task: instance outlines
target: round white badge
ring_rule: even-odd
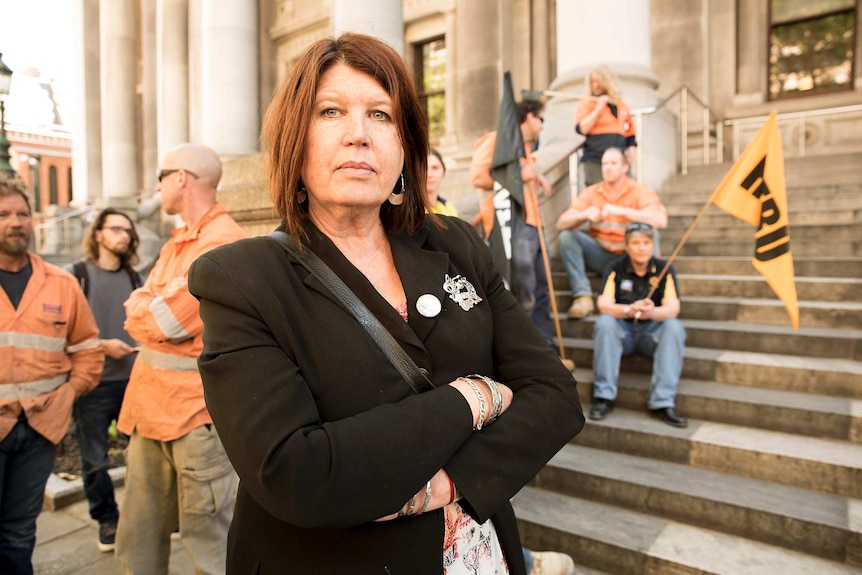
[[[431,294],[424,294],[417,299],[416,308],[420,315],[430,318],[435,317],[439,314],[442,308],[440,300],[435,296]]]

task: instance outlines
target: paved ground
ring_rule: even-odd
[[[97,524],[89,518],[86,499],[65,507],[58,511],[43,511],[38,520],[37,527],[37,543],[33,559],[35,575],[121,575],[121,569],[119,564],[110,553],[100,553],[97,547]],[[169,575],[182,575],[194,573],[194,568],[189,557],[179,540],[173,539]],[[117,501],[122,504],[123,488],[117,488]]]

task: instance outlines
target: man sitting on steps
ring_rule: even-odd
[[[642,222],[660,230],[667,226],[667,213],[657,194],[647,186],[627,176],[629,165],[623,151],[618,148],[607,148],[602,157],[602,181],[586,188],[558,218],[556,228],[559,232],[559,247],[562,260],[570,280],[574,301],[567,313],[571,319],[581,319],[591,314],[594,309],[589,281],[586,274],[588,270],[600,274],[611,260],[616,259],[624,250],[623,236],[626,225],[632,222]],[[589,233],[578,230],[578,226],[587,221],[591,223]]]
[[[635,353],[654,358],[647,406],[651,413],[674,427],[687,427],[688,420],[675,409],[675,398],[682,369],[686,331],[677,317],[681,311],[675,271],[672,266],[661,280],[656,279],[666,263],[654,257],[654,231],[650,225],[642,223],[631,223],[625,229],[625,255],[610,263],[605,270],[597,302],[600,313],[593,330],[594,352],[594,400],[589,415],[590,419],[601,420],[612,410],[617,391],[621,357]],[[658,283],[651,297],[647,298],[652,285]]]

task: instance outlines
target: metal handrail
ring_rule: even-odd
[[[63,227],[63,249],[67,249],[71,247],[71,232],[69,223],[71,219],[91,212],[95,209],[93,205],[80,207],[37,224],[34,228],[36,235],[36,244],[40,250],[43,248],[44,230],[62,223]]]
[[[688,112],[689,98],[693,99],[702,109],[703,156],[705,165],[710,164],[710,139],[712,118],[719,118],[700,97],[687,86],[683,85],[672,92],[656,105],[631,111],[635,119],[637,133],[642,139],[643,129],[643,116],[655,113],[665,107],[678,95],[680,99],[680,111],[678,115],[678,126],[680,141],[680,172],[685,176],[688,172]],[[640,182],[642,171],[642,151],[640,145],[637,150],[636,165],[637,178]],[[723,146],[723,141],[721,130],[716,129],[717,146]],[[722,153],[720,148],[716,156],[721,159]],[[722,120],[718,119],[716,125]]]

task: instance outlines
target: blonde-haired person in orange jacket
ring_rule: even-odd
[[[601,163],[604,152],[611,147],[624,150],[629,166],[634,165],[636,141],[636,136],[634,122],[628,105],[621,99],[614,75],[606,68],[597,68],[590,72],[587,81],[587,96],[579,101],[575,115],[575,131],[585,137],[584,150],[581,162],[584,166],[585,185],[589,186],[602,181]]]
[[[0,180],[0,333],[0,478],[0,573],[33,574],[31,559],[36,540],[36,521],[42,507],[45,486],[52,470],[56,448],[69,427],[74,401],[98,385],[105,355],[99,345],[99,331],[84,294],[71,274],[46,262],[28,250],[32,233],[32,215],[28,196],[17,183]]]

